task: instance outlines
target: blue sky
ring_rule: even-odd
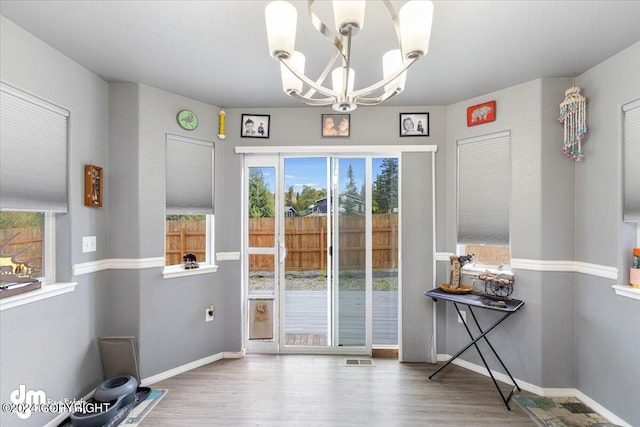
[[[304,184],[319,189],[326,189],[326,158],[322,157],[298,158],[293,157],[289,158],[285,158],[284,176],[285,182],[285,191],[292,185],[297,192],[302,191]],[[351,164],[357,189],[360,190],[364,181],[365,175],[365,160],[361,158],[342,158],[340,161],[340,186],[342,191],[347,181],[347,172],[349,164]],[[262,168],[264,179],[269,189],[273,192],[275,184],[275,179],[271,168]],[[372,158],[373,180],[381,168],[382,158]]]
[[[326,158],[285,158],[285,191],[292,185],[295,191],[301,191],[304,185],[306,185],[316,188],[326,188]],[[343,190],[345,185],[348,181],[347,176],[348,166],[352,166],[356,187],[359,191],[365,179],[365,160],[361,158],[342,158],[339,165],[340,173],[339,179],[341,190]],[[374,180],[383,159],[378,158],[372,159]]]

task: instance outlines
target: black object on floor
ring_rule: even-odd
[[[138,387],[132,401],[118,409],[114,416],[107,423],[102,425],[102,427],[114,427],[121,423],[134,408],[139,404],[144,401],[151,391],[151,389],[147,387]],[[58,425],[58,427],[72,427],[73,425],[69,416],[63,422]],[[100,405],[103,402],[96,402],[93,398],[87,400],[88,404]],[[116,401],[112,401],[111,403]]]

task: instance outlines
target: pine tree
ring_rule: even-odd
[[[397,159],[393,158],[387,158],[382,160],[381,172],[377,177],[373,189],[373,194],[374,206],[377,206],[377,213],[392,213],[398,206],[398,170]]]
[[[275,211],[274,194],[270,191],[265,183],[263,173],[259,170],[251,168],[249,180],[249,210],[250,218],[273,218],[275,215]]]

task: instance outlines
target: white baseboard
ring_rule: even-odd
[[[214,362],[226,358],[241,358],[241,352],[221,352],[216,354],[215,354],[166,371],[141,380],[141,385],[147,387],[152,384],[156,383],[191,370]]]
[[[598,413],[613,423],[625,427],[632,427],[631,425],[579,390],[574,388],[543,388],[516,378],[515,379],[518,385],[521,389],[543,397],[575,397],[590,407]],[[483,366],[478,365],[458,358],[451,363],[485,376],[489,376],[487,369]],[[507,374],[502,373],[492,370],[491,372],[496,380],[509,384],[511,384],[511,380]],[[437,354],[437,361],[442,362],[449,360],[451,356],[447,354]]]

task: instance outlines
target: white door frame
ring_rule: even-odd
[[[243,334],[242,341],[248,351],[268,353],[285,353],[289,352],[304,353],[304,349],[296,347],[294,351],[283,351],[278,349],[278,340],[274,335],[274,343],[262,349],[254,348],[248,348],[248,302],[247,294],[248,290],[248,243],[246,239],[248,231],[247,205],[248,185],[247,171],[250,164],[254,166],[270,166],[255,164],[249,159],[264,159],[270,157],[269,154],[279,157],[284,154],[303,156],[310,155],[342,156],[346,155],[377,156],[396,156],[400,158],[402,153],[409,152],[430,152],[435,153],[438,145],[375,145],[364,146],[360,145],[346,146],[235,146],[235,154],[244,154],[243,169],[243,189],[244,193],[242,197],[243,227],[242,245],[244,253],[242,259],[243,266],[242,301]],[[402,352],[402,292],[401,283],[399,283],[399,347]],[[275,333],[279,334],[280,329],[279,318],[280,307],[277,307],[278,314],[274,320]],[[399,247],[399,282],[401,282],[402,258],[401,247]],[[326,353],[315,346],[310,353]],[[346,347],[341,349],[343,354],[349,354]],[[276,224],[279,228],[280,218],[276,218]],[[279,159],[276,165],[281,166],[281,162]],[[401,235],[401,221],[400,219],[399,229]],[[371,342],[371,338],[367,335],[367,341]],[[260,154],[260,156],[250,156],[253,154]],[[283,190],[275,192],[282,194]],[[276,289],[276,296],[280,289]],[[435,216],[433,225],[435,228]],[[276,253],[276,258],[280,254]]]

